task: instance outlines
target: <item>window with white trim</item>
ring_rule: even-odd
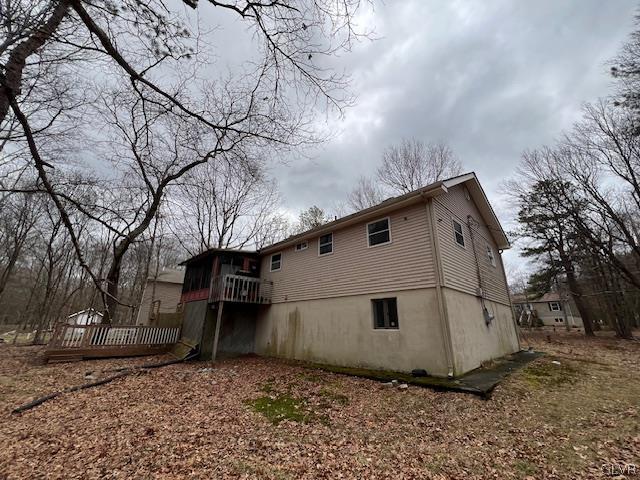
[[[462,224],[458,222],[455,220],[453,220],[453,227],[455,240],[457,244],[463,247],[465,247],[465,241],[464,237]]]
[[[560,311],[562,310],[560,302],[549,302],[549,307],[550,311]]]
[[[282,253],[279,253],[271,255],[270,270],[272,272],[278,271],[281,269],[282,257]]]
[[[333,253],[333,233],[328,233],[328,234],[320,236],[318,246],[318,255],[325,255]]]
[[[372,305],[374,325],[374,329],[399,329],[397,309],[397,299],[393,296],[392,298],[372,299]]]
[[[491,246],[487,245],[486,250],[488,259],[492,266],[496,267],[496,261],[494,252]]]
[[[367,229],[368,245],[369,247],[386,244],[391,242],[390,229],[390,218],[385,218],[367,224]]]
[[[308,247],[308,243],[309,242],[305,241],[295,245],[295,251],[299,251],[306,250]]]

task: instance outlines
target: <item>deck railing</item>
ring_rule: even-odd
[[[263,279],[244,276],[227,274],[216,277],[212,282],[209,298],[209,302],[223,301],[244,303],[267,304],[271,303],[273,282]]]
[[[143,347],[156,348],[169,346],[177,342],[180,336],[180,327],[130,326],[92,325],[77,325],[58,324],[55,329],[47,347],[48,350],[72,349],[111,349],[137,347]]]

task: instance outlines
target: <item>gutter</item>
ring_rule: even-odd
[[[266,247],[257,252],[261,255],[279,251],[300,241],[320,236],[324,234],[332,232],[339,228],[342,228],[384,215],[384,214],[411,204],[420,202],[448,191],[443,181],[439,181],[423,189],[390,199],[372,207],[357,212],[299,234],[295,235],[275,244]]]

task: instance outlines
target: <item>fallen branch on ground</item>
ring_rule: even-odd
[[[14,414],[21,413],[42,404],[63,394],[81,390],[106,384],[129,375],[138,370],[158,368],[174,364],[180,363],[193,358],[193,354],[183,359],[177,359],[151,364],[145,364],[135,367],[125,367],[116,370],[120,373],[92,382],[66,388],[60,391],[52,393],[36,399],[30,402],[15,408],[11,413]]]

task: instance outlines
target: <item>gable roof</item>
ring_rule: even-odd
[[[387,199],[381,203],[296,235],[291,236],[286,239],[259,250],[261,254],[272,253],[304,240],[310,239],[335,230],[378,217],[388,212],[446,193],[448,189],[461,184],[466,186],[483,219],[493,236],[499,249],[510,249],[509,241],[474,172],[471,172],[444,180],[439,181],[405,194]]]
[[[445,187],[450,188],[460,184],[464,184],[468,191],[493,237],[499,249],[510,249],[510,244],[508,238],[499,221],[474,171],[444,181]]]
[[[525,303],[545,303],[549,302],[560,301],[560,296],[558,292],[548,292],[537,298],[529,298],[528,300],[524,294],[516,294],[512,295],[512,303],[516,304]]]
[[[165,269],[158,273],[157,277],[151,275],[147,278],[147,282],[167,283],[182,284],[184,280],[185,270],[181,269]]]
[[[98,316],[103,317],[102,313],[92,308],[82,310],[69,315],[68,316],[67,318],[73,318],[82,314],[87,314],[90,316]]]

